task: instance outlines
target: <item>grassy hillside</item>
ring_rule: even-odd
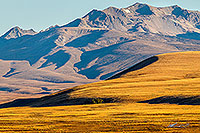
[[[53,107],[30,107],[6,108],[0,109],[0,131],[10,132],[13,131],[29,131],[74,132],[137,132],[135,131],[144,132],[200,132],[200,106],[198,105],[157,104],[139,103],[138,102],[152,99],[164,96],[189,97],[200,95],[200,60],[199,62],[200,52],[184,52],[180,53],[172,53],[159,55],[149,59],[115,76],[110,80],[75,87],[69,90],[62,91],[45,98],[40,99],[33,104],[36,106],[51,105],[63,105],[61,103],[66,103],[71,99],[88,99],[92,100],[96,98],[104,99],[109,98],[116,99],[117,103],[90,104],[84,105],[59,106]],[[169,125],[176,123],[177,121],[177,125],[186,124],[190,124],[186,127],[182,128],[168,128]],[[77,101],[70,101],[75,103]]]
[[[99,97],[106,98],[113,97],[118,98],[126,102],[129,101],[136,102],[150,99],[162,96],[186,95],[192,96],[196,95],[200,95],[200,52],[184,52],[180,53],[176,53],[164,54],[156,56],[158,60],[149,65],[143,68],[133,71],[126,73],[122,72],[122,75],[119,76],[120,78],[104,81],[96,83],[84,85],[77,87],[78,90],[71,93],[70,94],[71,97]],[[153,59],[151,57],[150,60],[146,60],[139,68],[147,62]],[[129,68],[134,70],[135,66],[133,68]]]

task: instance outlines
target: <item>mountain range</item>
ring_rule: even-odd
[[[200,51],[200,12],[187,10],[176,5],[167,7],[155,7],[145,4],[137,3],[126,8],[120,8],[110,7],[104,10],[93,10],[84,16],[62,26],[52,26],[37,33],[32,29],[28,30],[24,30],[18,27],[14,27],[0,37],[0,90],[1,102],[9,101],[21,97],[38,97],[42,95],[49,94],[59,90],[79,85],[107,79],[120,72],[148,58],[158,54],[165,53],[185,51]]]

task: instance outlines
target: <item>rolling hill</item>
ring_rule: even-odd
[[[121,8],[110,7],[104,10],[93,10],[84,16],[62,26],[52,26],[37,33],[32,30],[24,30],[18,27],[13,28],[3,35],[0,39],[0,86],[0,102],[4,102],[23,97],[38,97],[64,89],[83,84],[104,80],[138,63],[143,60],[158,54],[165,53],[187,51],[200,51],[200,42],[199,38],[200,34],[200,12],[187,10],[176,5],[167,7],[155,7],[145,4],[137,3],[125,8]]]
[[[200,108],[199,96],[200,94],[200,62],[199,64],[200,51],[194,52],[181,52],[164,54],[153,56],[113,76],[109,79],[104,81],[83,85],[64,90],[38,99],[32,99],[16,100],[12,102],[1,105],[0,113],[1,118],[0,123],[0,131],[14,131],[18,132],[23,131],[61,132],[143,132],[200,132],[199,124]],[[31,107],[16,107],[14,106],[33,106]],[[151,105],[145,102],[155,103]],[[173,124],[177,126],[171,127],[169,126]],[[12,108],[5,108],[7,107],[14,107]]]
[[[29,106],[38,107],[72,105],[92,104],[94,101],[93,100],[102,99],[105,103],[122,102],[132,103],[139,102],[156,98],[168,96],[168,102],[165,103],[170,103],[170,97],[177,99],[185,96],[185,103],[183,101],[182,104],[189,104],[191,105],[195,104],[200,105],[200,99],[199,97],[200,93],[199,86],[200,70],[200,66],[199,62],[200,52],[198,51],[196,52],[186,52],[163,54],[154,56],[143,61],[126,70],[115,75],[107,80],[95,83],[78,86],[70,89],[63,90],[59,92],[37,99],[21,99],[13,101],[14,102],[4,104],[0,107],[25,106]],[[190,97],[197,101],[188,102],[186,99],[191,100]]]

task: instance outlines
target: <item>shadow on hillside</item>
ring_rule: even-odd
[[[145,5],[141,4],[140,6],[139,4],[139,8],[135,11],[137,12],[141,15],[150,15],[154,14],[151,9],[148,5]]]
[[[139,103],[143,103],[156,104],[168,103],[171,104],[186,105],[200,105],[200,95],[198,96],[164,96],[156,98],[149,100],[139,102]]]
[[[16,69],[14,68],[10,68],[10,72],[9,70],[5,75],[1,76],[7,78],[20,73],[22,72],[15,72]]]
[[[47,59],[45,63],[41,64],[43,65],[38,68],[38,69],[46,67],[48,67],[49,65],[53,65],[50,63],[56,64],[56,68],[54,69],[57,69],[61,67],[67,62],[68,62],[71,56],[71,55],[67,53],[66,54],[64,50],[59,50],[59,51],[55,53],[52,55],[50,55],[43,58],[46,59]]]
[[[1,45],[0,54],[0,58],[6,60],[25,60],[29,61],[30,65],[32,65],[38,61],[41,57],[49,53],[56,45],[54,42],[58,37],[59,36],[58,34],[53,32],[54,31],[45,31],[47,32],[42,32],[35,35],[27,35],[14,39],[10,39],[8,40],[4,39],[0,39],[0,47]],[[49,38],[45,38],[48,36],[49,36]]]
[[[127,43],[135,41],[135,39],[133,40],[126,40],[110,46],[98,49],[91,51],[84,52],[81,56],[81,61],[75,64],[74,66],[78,68],[78,69],[82,71],[80,71],[77,73],[84,75],[88,78],[90,79],[94,79],[98,77],[101,73],[101,70],[98,70],[97,68],[108,65],[109,64],[113,63],[118,59],[114,59],[109,61],[101,62],[99,63],[98,61],[102,61],[103,58],[108,58],[107,55],[117,55],[120,53],[116,51],[115,51],[119,46],[124,44]],[[89,68],[86,68],[88,64],[94,60],[95,60],[96,58],[98,63]],[[85,68],[87,69],[82,69]]]
[[[135,71],[143,68],[157,61],[158,61],[158,57],[156,56],[152,56],[154,57],[151,57],[133,66],[115,75],[107,79],[107,80],[114,79],[121,77],[121,76],[126,74],[132,71]]]
[[[0,87],[0,91],[11,92],[13,92],[18,90],[20,89],[14,88],[2,87]]]
[[[54,95],[45,96],[41,98],[37,98],[23,99],[18,99],[11,102],[10,102],[3,104],[0,105],[0,108],[18,107],[23,107],[27,106],[32,107],[43,107],[60,106],[77,105],[95,104],[108,103],[118,102],[117,101],[117,100],[113,98],[70,98],[69,94],[76,90],[71,89]]]
[[[200,40],[200,33],[194,32],[188,32],[185,34],[180,34],[176,36],[179,37],[180,37],[188,39]]]
[[[89,43],[93,44],[95,42],[100,38],[107,32],[109,31],[106,30],[94,30],[96,31],[91,31],[91,33],[86,35],[80,36],[82,37],[77,38],[74,40],[66,44],[65,45],[65,46],[78,48],[79,47],[84,47],[88,45]]]

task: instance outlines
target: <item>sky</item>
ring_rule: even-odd
[[[49,27],[57,24],[59,25],[63,25],[75,19],[83,16],[93,9],[97,9],[101,10],[106,8],[112,6],[120,8],[124,8],[132,5],[137,2],[149,4],[153,6],[160,7],[175,5],[178,5],[184,8],[192,10],[200,10],[200,0],[0,0],[0,36],[6,32],[13,27],[18,26],[24,29],[33,29],[38,32],[39,31],[45,29]]]

